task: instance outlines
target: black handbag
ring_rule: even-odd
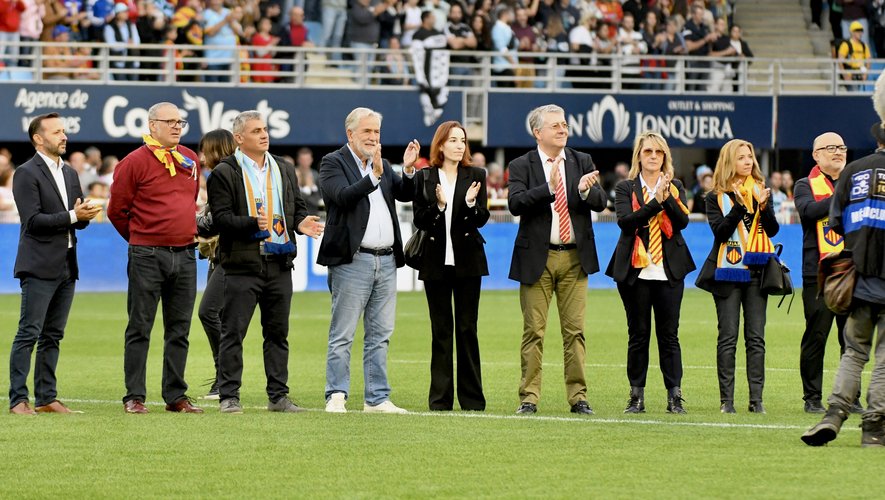
[[[780,258],[781,253],[783,248],[782,244],[776,244],[775,249],[776,255],[771,256],[762,271],[761,284],[762,292],[768,295],[782,296],[778,306],[779,308],[787,295],[791,295],[791,301],[788,307],[788,314],[791,307],[794,293],[790,270]]]
[[[427,243],[427,233],[425,230],[419,229],[409,238],[404,247],[404,254],[406,264],[416,270],[420,270],[423,264],[423,259]]]

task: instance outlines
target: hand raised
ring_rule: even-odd
[[[378,178],[382,177],[383,169],[383,160],[381,154],[381,144],[379,143],[376,147],[375,151],[373,155],[373,174]]]
[[[83,203],[81,199],[77,198],[74,206],[74,210],[77,220],[82,222],[91,220],[100,213],[102,209],[100,205],[94,205],[87,203]]]
[[[261,207],[258,210],[257,224],[258,223],[259,230],[264,231],[268,230],[268,218],[266,213],[263,207]]]
[[[319,237],[324,232],[324,223],[321,223],[319,216],[307,216],[298,226],[298,231],[303,234],[315,238]]]
[[[435,191],[438,205],[441,209],[445,207],[447,203],[445,193],[441,185],[437,183]]]
[[[557,158],[553,163],[550,173],[550,183],[551,187],[555,193],[555,191],[558,185],[561,180],[561,176],[559,166],[561,159]]]
[[[465,199],[467,203],[475,203],[476,199],[481,187],[481,183],[475,180],[470,186],[467,191]]]
[[[765,188],[767,189],[762,190],[759,201],[759,205],[760,207],[764,207],[770,198],[771,193],[771,189],[769,188]]]
[[[594,184],[599,182],[599,171],[594,171],[589,173],[582,176],[579,182],[579,191],[582,192],[589,190]]]
[[[738,204],[742,206],[746,206],[745,201],[743,197],[740,192],[740,188],[743,183],[739,181],[735,181],[732,185],[732,191],[735,195]]]
[[[414,170],[414,165],[418,160],[420,152],[420,145],[417,140],[412,140],[408,145],[403,156],[403,168],[406,173],[411,174]]]

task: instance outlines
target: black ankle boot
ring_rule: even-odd
[[[631,389],[627,407],[625,408],[624,413],[645,413],[644,396],[644,387],[631,387]]]
[[[822,420],[803,434],[801,438],[804,442],[810,446],[821,446],[835,439],[839,432],[843,423],[848,417],[848,412],[842,409],[832,406],[830,406]]]
[[[686,412],[683,406],[684,401],[680,387],[676,386],[669,389],[668,392],[668,402],[666,411],[669,413],[678,414],[685,414]]]
[[[861,447],[885,447],[885,422],[882,418],[878,416],[873,418],[864,419],[861,424],[862,432],[862,436]]]

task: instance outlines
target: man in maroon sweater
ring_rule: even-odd
[[[125,333],[124,366],[126,393],[123,402],[126,413],[147,413],[144,403],[146,396],[146,367],[150,337],[159,301],[163,302],[164,336],[164,358],[162,378],[162,395],[168,412],[202,413],[202,409],[193,406],[186,395],[187,385],[184,378],[188,349],[188,337],[196,292],[195,236],[196,232],[196,199],[199,187],[197,177],[200,171],[197,155],[191,150],[178,144],[186,124],[175,104],[164,102],[152,106],[148,112],[150,134],[143,137],[146,143],[128,155],[116,166],[108,209],[108,218],[129,245],[128,324]]]

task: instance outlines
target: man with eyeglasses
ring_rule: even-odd
[[[606,207],[607,197],[599,182],[599,173],[589,155],[566,147],[569,131],[563,108],[555,105],[545,105],[531,111],[528,122],[538,147],[509,163],[509,186],[508,205],[512,214],[521,217],[512,258],[509,278],[520,282],[520,302],[524,318],[521,352],[520,404],[516,414],[535,414],[540,397],[543,347],[551,296],[556,294],[563,342],[565,383],[571,412],[586,415],[594,414],[586,400],[584,316],[588,275],[599,271],[590,210],[600,212]]]
[[[196,292],[196,264],[194,252],[197,231],[196,218],[200,166],[197,155],[191,150],[179,144],[186,125],[177,106],[167,101],[153,105],[148,111],[149,134],[143,136],[144,144],[120,161],[115,169],[108,210],[108,217],[122,237],[129,243],[128,256],[128,324],[125,332],[124,367],[126,394],[123,399],[125,413],[146,414],[146,368],[150,337],[159,303],[162,299],[164,331],[162,393],[167,412],[202,413],[202,409],[193,406],[186,394],[188,387],[184,378],[188,349],[188,337]]]
[[[817,277],[820,260],[829,253],[842,251],[844,244],[842,236],[833,232],[829,224],[829,210],[834,187],[845,167],[847,150],[842,137],[832,132],[827,132],[814,139],[812,156],[817,163],[808,176],[795,182],[794,201],[803,228],[803,259],[802,272],[803,288],[802,295],[806,325],[800,348],[800,372],[803,388],[804,409],[806,413],[826,413],[822,402],[822,381],[825,347],[835,318],[841,355],[845,351],[844,330],[847,316],[835,314],[828,309],[818,291]],[[853,409],[863,411],[855,401]]]

